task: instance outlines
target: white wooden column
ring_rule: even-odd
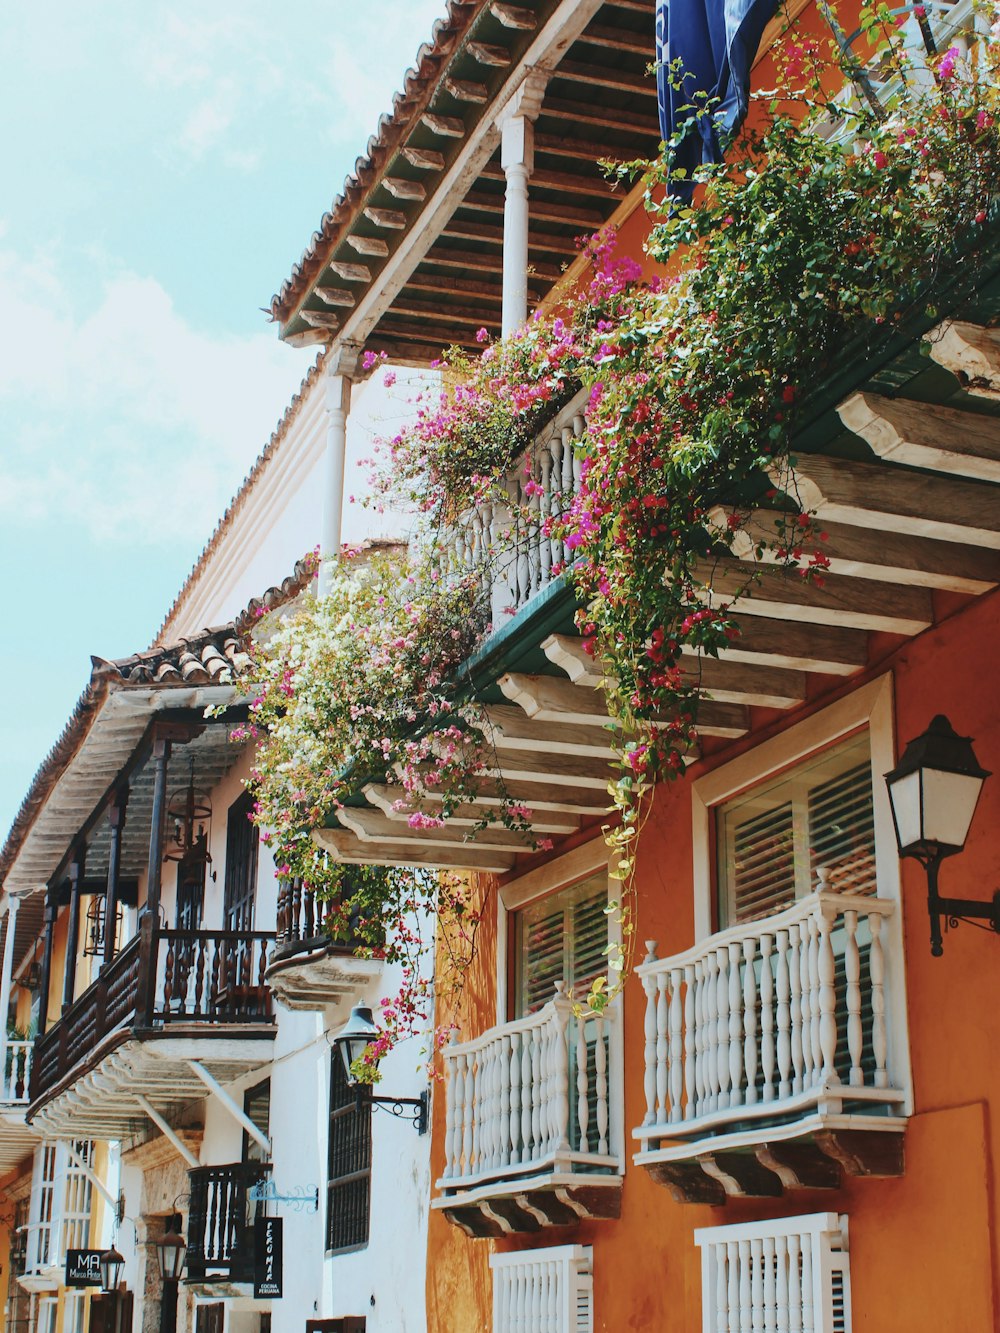
[[[506,337],[525,323],[528,311],[528,288],[527,284],[529,213],[528,183],[534,166],[534,121],[539,113],[548,75],[534,70],[525,79],[497,118],[497,126],[501,133],[501,163],[506,179],[503,246],[502,335]]]
[[[8,897],[8,902],[6,931],[0,976],[0,1016],[2,1023],[0,1030],[0,1070],[6,1070],[6,1061],[8,1045],[8,1021],[12,976],[12,968],[16,919],[21,899],[14,897]]]
[[[360,350],[356,344],[344,344],[334,348],[326,364],[326,403],[327,425],[324,490],[320,547],[319,595],[323,596],[329,592],[332,575],[332,562],[340,557],[346,454],[347,427],[350,410],[352,384]]]

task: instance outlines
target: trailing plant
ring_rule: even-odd
[[[910,314],[930,308],[937,278],[953,274],[961,245],[967,272],[974,272],[976,243],[987,222],[1000,170],[998,47],[994,37],[971,62],[952,47],[917,70],[886,7],[865,14],[863,42],[894,93],[884,116],[859,97],[846,106],[830,100],[832,45],[792,40],[784,45],[777,88],[756,101],[751,122],[723,165],[701,168],[693,205],[670,200],[671,155],[644,167],[652,226],[646,250],[657,275],[643,283],[637,264],[616,257],[609,233],[590,242],[593,279],[578,295],[477,356],[455,350],[443,366],[443,388],[418,402],[414,422],[383,446],[381,489],[404,495],[424,517],[421,570],[343,571],[330,598],[272,635],[256,660],[254,722],[263,740],[256,778],[260,819],[293,874],[303,856],[318,875],[312,830],[359,791],[359,780],[375,768],[397,771],[418,822],[445,820],[477,794],[490,742],[487,724],[458,692],[459,667],[487,632],[480,591],[510,557],[510,534],[500,530],[471,573],[449,574],[449,534],[469,509],[509,490],[508,481],[540,427],[581,385],[588,391],[577,493],[569,510],[545,518],[545,530],[570,552],[584,645],[603,662],[620,764],[608,787],[615,815],[605,831],[618,859],[623,944],[589,998],[603,1008],[629,960],[633,932],[631,894],[639,836],[655,782],[681,774],[698,741],[699,665],[739,636],[739,604],[766,577],[824,579],[824,534],[793,491],[792,437],[803,403],[853,338],[874,342]],[[386,872],[370,886],[373,905],[411,901]],[[502,802],[504,822],[527,832],[531,813]],[[752,519],[762,506],[783,516],[762,535]],[[436,791],[432,815],[421,795]],[[344,872],[323,866],[329,884]],[[420,898],[435,913],[434,890]]]

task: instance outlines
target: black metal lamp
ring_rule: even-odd
[[[100,1255],[100,1266],[102,1290],[107,1293],[117,1293],[124,1263],[124,1258],[113,1245]]]
[[[180,1216],[174,1215],[168,1220],[167,1229],[155,1246],[160,1275],[164,1282],[179,1282],[184,1266],[186,1251],[186,1242],[180,1231]]]
[[[1000,891],[989,901],[943,898],[938,894],[938,874],[941,860],[963,850],[984,782],[990,773],[979,765],[972,748],[971,738],[960,737],[943,714],[935,717],[925,732],[909,743],[898,765],[886,777],[900,857],[919,859],[927,873],[932,955],[939,956],[943,953],[941,919],[944,915],[950,927],[962,922],[988,922],[991,929],[1000,933]]]
[[[338,1049],[343,1062],[348,1084],[356,1089],[359,1110],[365,1101],[374,1106],[388,1107],[396,1117],[404,1116],[404,1108],[414,1108],[408,1118],[421,1136],[428,1129],[428,1092],[424,1092],[417,1098],[375,1096],[368,1085],[363,1084],[357,1080],[352,1070],[352,1065],[361,1058],[369,1045],[379,1037],[380,1033],[374,1022],[371,1009],[366,1006],[357,1005],[352,1008],[348,1022],[333,1038],[332,1045]]]

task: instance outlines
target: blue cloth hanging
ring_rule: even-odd
[[[707,98],[714,104],[712,114],[701,118],[676,151],[674,166],[685,170],[688,178],[672,184],[672,193],[688,199],[693,191],[689,176],[701,163],[721,161],[725,143],[739,128],[748,111],[751,67],[766,25],[778,10],[778,0],[658,0],[656,14],[657,81],[661,137],[666,141],[694,112],[689,109]],[[677,59],[683,72],[683,86],[677,89],[670,84],[669,67]]]

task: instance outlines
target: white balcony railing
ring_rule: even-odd
[[[29,1100],[29,1087],[32,1055],[34,1044],[33,1040],[7,1040],[3,1079],[0,1089],[0,1103],[20,1105],[26,1105]]]
[[[574,445],[583,438],[585,427],[583,409],[586,393],[577,395],[542,431],[517,466],[498,486],[496,496],[464,514],[450,533],[444,564],[446,573],[484,570],[489,581],[492,624],[497,628],[552,582],[552,570],[572,561],[573,553],[560,538],[546,534],[549,521],[566,515],[581,484],[581,459]],[[487,565],[488,552],[501,554]]]
[[[638,969],[647,997],[645,1024],[645,1120],[633,1136],[648,1141],[720,1131],[729,1123],[814,1110],[838,1115],[851,1103],[894,1103],[904,1100],[903,1078],[890,1067],[891,1035],[887,1021],[885,923],[895,907],[888,899],[818,892],[773,917],[728,929],[682,954],[656,961],[655,942],[649,942],[650,956]]]
[[[475,1040],[453,1044],[445,1049],[446,1095],[445,1169],[438,1186],[448,1191],[549,1170],[595,1172],[618,1171],[620,1163],[610,1075],[613,1014],[578,1013],[559,982],[553,1000],[535,1014],[494,1028]]]

